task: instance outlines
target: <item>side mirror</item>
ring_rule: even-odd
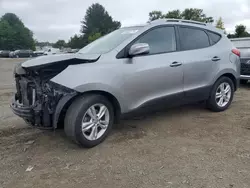
[[[133,45],[132,45],[129,50],[129,56],[131,57],[139,55],[148,54],[150,52],[150,48],[148,44],[146,43],[138,43]]]

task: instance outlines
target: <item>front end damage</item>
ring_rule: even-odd
[[[10,103],[11,108],[14,113],[22,118],[28,123],[34,126],[47,129],[56,128],[61,117],[63,115],[71,100],[79,94],[78,92],[72,89],[63,86],[53,82],[50,80],[65,70],[68,66],[81,64],[92,63],[96,62],[100,58],[100,54],[94,54],[90,55],[86,54],[59,54],[61,55],[45,56],[35,58],[19,64],[15,67],[14,74],[16,85],[16,92]],[[62,78],[66,80],[71,78]]]
[[[15,67],[14,75],[16,83],[16,92],[14,96],[11,101],[11,107],[14,113],[24,119],[28,123],[34,126],[47,129],[52,128],[56,128],[59,117],[62,111],[65,104],[72,98],[77,95],[77,92],[73,90],[57,84],[50,81],[50,79],[57,75],[59,73],[67,67],[63,66],[59,66],[59,69],[52,66],[45,67],[41,69],[33,69],[23,68],[20,64]]]

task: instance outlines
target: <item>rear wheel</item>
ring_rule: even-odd
[[[234,93],[234,87],[233,83],[231,79],[227,77],[221,77],[214,85],[211,92],[210,97],[207,102],[207,105],[210,110],[217,112],[223,111],[227,109],[230,106],[233,99]]]
[[[95,146],[101,143],[107,137],[111,130],[113,125],[114,119],[114,112],[113,107],[109,101],[103,96],[99,95],[85,95],[73,101],[66,114],[65,121],[65,127],[64,127],[66,135],[70,137],[74,141],[84,147],[90,148]]]
[[[244,85],[247,84],[248,80],[240,80],[240,84]]]

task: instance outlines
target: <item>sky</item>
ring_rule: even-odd
[[[54,42],[60,39],[68,40],[72,36],[79,33],[80,29],[80,23],[83,19],[87,8],[94,3],[98,3],[102,4],[113,18],[113,19],[121,22],[122,26],[126,26],[146,23],[148,20],[148,13],[153,10],[159,10],[165,13],[171,10],[178,9],[183,10],[186,8],[198,8],[203,9],[206,15],[214,17],[215,20],[221,16],[224,22],[227,33],[233,32],[236,24],[243,24],[247,26],[247,30],[250,31],[250,0],[173,0],[96,0],[0,0],[0,16],[8,12],[15,13],[34,34],[34,38],[40,41],[45,41]]]

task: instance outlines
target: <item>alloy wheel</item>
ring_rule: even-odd
[[[108,109],[105,105],[101,104],[93,104],[86,112],[82,120],[82,124],[81,129],[82,127],[82,133],[86,139],[93,141],[99,139],[106,131],[109,125],[110,117],[110,113]]]
[[[218,106],[221,107],[225,107],[229,102],[231,98],[232,94],[232,90],[230,84],[226,82],[224,82],[220,84],[216,91],[215,99]]]

